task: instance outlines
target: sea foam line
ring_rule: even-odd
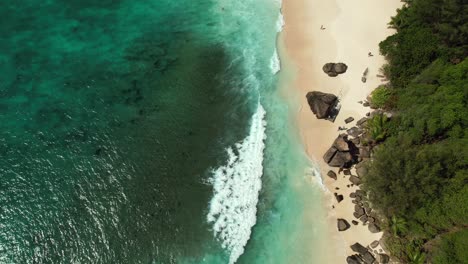
[[[252,118],[249,134],[244,140],[227,149],[228,157],[227,164],[214,170],[210,181],[213,186],[214,194],[209,206],[209,212],[207,216],[208,222],[213,223],[213,231],[215,236],[221,240],[223,248],[227,249],[230,253],[229,264],[235,263],[242,254],[251,234],[251,228],[256,224],[256,217],[258,198],[262,183],[261,178],[263,171],[263,159],[264,141],[266,137],[265,130],[266,122],[264,118],[266,112],[259,102],[258,108]]]
[[[273,74],[274,74],[278,73],[281,69],[281,66],[279,56],[277,50],[277,48],[275,48],[274,53],[271,58],[270,61],[270,68]],[[276,29],[277,33],[281,32],[284,26],[285,22],[284,23],[284,18],[281,12],[279,12],[278,18],[276,24]],[[281,2],[279,2],[280,7],[281,6]]]

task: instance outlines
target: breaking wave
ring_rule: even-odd
[[[222,243],[223,248],[227,249],[230,253],[229,263],[235,263],[242,254],[251,234],[251,228],[256,224],[256,217],[258,198],[262,183],[261,178],[263,172],[263,168],[262,164],[263,160],[264,141],[266,137],[265,130],[266,123],[265,118],[265,111],[259,102],[258,108],[252,118],[249,134],[244,140],[227,149],[228,157],[227,164],[214,170],[210,181],[213,186],[214,192],[214,196],[210,202],[209,211],[207,218],[208,222],[213,223],[213,230],[214,234]]]

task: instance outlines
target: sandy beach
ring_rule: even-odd
[[[353,254],[349,246],[357,242],[365,246],[381,238],[382,233],[372,234],[360,223],[343,232],[338,232],[336,225],[336,218],[343,218],[350,222],[356,220],[353,216],[354,208],[349,195],[357,187],[347,187],[351,182],[341,174],[336,181],[326,176],[330,167],[323,161],[322,157],[339,133],[338,126],[345,126],[345,118],[352,117],[356,120],[346,125],[347,129],[351,127],[370,110],[357,102],[365,100],[372,90],[385,81],[378,77],[380,67],[386,62],[379,52],[378,44],[394,31],[387,26],[391,16],[396,15],[396,9],[403,5],[399,0],[378,1],[372,0],[358,0],[354,1],[340,0],[284,0],[282,9],[285,25],[279,41],[282,64],[293,68],[294,78],[287,84],[287,88],[295,98],[300,106],[297,110],[297,124],[306,153],[313,163],[319,166],[324,183],[329,191],[324,203],[330,210],[330,232],[336,241],[335,246],[338,257],[343,264],[347,255]],[[316,118],[307,104],[306,95],[310,90],[336,94],[341,101],[341,110],[334,123]],[[347,73],[331,78],[322,71],[322,66],[329,62],[342,62],[348,65]],[[344,200],[338,204],[333,196],[334,191],[344,196]],[[368,67],[367,82],[363,83],[360,78]],[[374,56],[367,56],[370,51]]]

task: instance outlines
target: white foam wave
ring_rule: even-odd
[[[214,170],[210,180],[213,186],[214,192],[214,196],[210,202],[209,211],[207,218],[208,222],[213,223],[213,231],[215,236],[221,240],[223,248],[229,250],[230,254],[229,264],[235,263],[242,254],[251,234],[251,228],[256,224],[256,215],[259,192],[261,188],[261,177],[263,173],[263,159],[264,141],[266,137],[265,132],[266,121],[264,120],[265,112],[260,103],[254,116],[253,114],[249,135],[242,141],[227,149],[228,157],[227,164]]]
[[[285,23],[284,20],[283,14],[280,11],[279,14],[276,24],[276,28],[277,32],[281,32],[283,28]]]
[[[277,51],[276,47],[273,56],[271,57],[270,64],[270,68],[273,74],[275,74],[281,70],[281,68],[279,56],[277,52]]]

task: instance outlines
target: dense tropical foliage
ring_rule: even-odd
[[[394,113],[393,117],[384,124],[378,118],[372,121],[376,138],[385,140],[375,151],[366,176],[364,188],[368,190],[370,200],[386,220],[387,226],[386,242],[393,255],[407,263],[468,263],[468,128],[468,58],[468,2],[460,0],[407,0],[405,5],[392,20],[390,24],[398,32],[380,43],[381,52],[388,60],[388,65],[383,69],[390,81],[389,85],[376,91],[372,96],[375,106]]]

